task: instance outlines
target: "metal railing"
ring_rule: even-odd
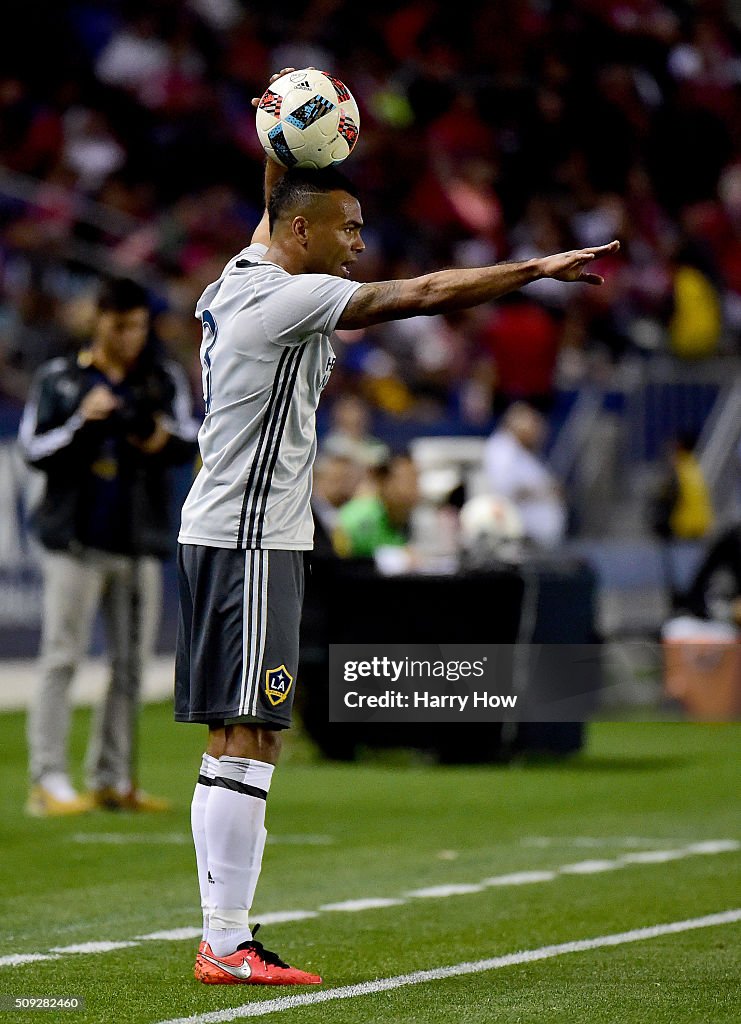
[[[122,238],[143,225],[141,220],[110,206],[94,201],[74,190],[13,171],[0,164],[0,194],[12,199],[19,200],[37,208],[53,211],[62,203],[70,207],[77,222],[105,232],[113,237]]]
[[[120,241],[145,225],[145,221],[109,206],[92,200],[78,192],[19,173],[0,165],[0,196],[10,200],[20,201],[37,210],[53,212],[61,206],[69,208],[76,224],[104,232],[111,240]],[[68,233],[63,237],[54,240],[51,255],[60,259],[75,262],[95,273],[124,274],[146,287],[159,291],[164,289],[164,280],[159,272],[150,265],[139,267],[119,264],[108,245],[81,240]]]
[[[602,522],[609,533],[608,513],[611,502],[613,526],[618,517],[631,533],[647,528],[642,508],[646,502],[648,481],[656,478],[668,451],[670,441],[684,431],[699,435],[697,450],[719,517],[727,516],[739,495],[738,446],[741,435],[741,360],[735,357],[721,357],[692,364],[662,357],[626,368],[623,378],[610,389],[587,387],[578,395],[553,444],[549,458],[550,467],[565,484],[578,521],[596,526]],[[608,394],[615,399],[607,411]]]
[[[719,517],[723,518],[734,513],[734,506],[738,503],[741,472],[741,454],[738,449],[741,438],[741,375],[722,390],[711,415],[706,422],[698,444],[700,462]]]

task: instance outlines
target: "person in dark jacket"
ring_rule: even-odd
[[[722,622],[741,628],[741,520],[730,524],[714,538],[708,546],[685,595],[680,603],[690,613],[701,618]]]
[[[159,356],[150,342],[150,310],[146,291],[131,280],[111,279],[101,286],[90,347],[73,356],[50,360],[36,373],[22,419],[19,438],[25,460],[46,475],[45,493],[33,518],[43,549],[44,597],[40,661],[41,679],[28,714],[31,786],[27,812],[36,816],[80,813],[94,806],[148,810],[162,809],[166,804],[138,790],[134,775],[134,739],[143,659],[152,648],[159,609],[162,559],[172,554],[169,467],[195,459],[198,425],[192,415],[192,398],[186,376],[180,366]],[[79,795],[71,785],[67,765],[67,737],[70,713],[69,689],[77,667],[87,651],[93,622],[99,605],[105,616],[111,667],[110,681],[92,727],[86,765],[89,794]]]

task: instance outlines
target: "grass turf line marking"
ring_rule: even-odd
[[[620,857],[620,860],[626,863],[644,864],[663,863],[675,860],[682,859],[688,855],[687,850],[665,850],[641,851],[627,854]]]
[[[159,931],[141,935],[135,937],[137,942],[146,941],[180,941],[201,938],[203,929],[192,927],[181,928]]]
[[[125,948],[129,948],[137,945],[140,943],[133,941],[93,941],[85,943],[69,945],[62,947],[52,947],[50,952],[61,954],[80,954],[103,953]]]
[[[136,936],[134,941],[126,945],[136,945],[141,942],[148,941],[180,941],[200,938],[202,934],[202,927],[183,927],[174,929],[162,930]],[[270,914],[258,915],[261,924],[266,925],[287,923],[315,918],[319,916],[317,911],[296,911],[277,912]]]
[[[648,940],[687,931],[733,923],[741,921],[741,908],[697,918],[646,927],[584,940],[576,940],[476,961],[472,961],[315,992],[258,1001],[221,1011],[208,1012],[185,1018],[169,1019],[158,1024],[219,1024],[249,1017],[256,1017],[308,1005],[358,997],[410,986],[550,959],[564,955]]]
[[[259,914],[253,916],[253,920],[257,920],[264,925],[288,923],[292,922],[312,919],[319,916],[318,911],[295,910],[296,911],[280,911],[271,913]]]
[[[537,883],[551,881],[557,877],[557,871],[545,870],[532,870],[519,872],[496,876],[483,880],[482,885],[486,887],[520,885]]]
[[[11,966],[15,967],[34,962],[60,959],[60,955],[56,954],[47,954],[31,953],[29,954],[12,954],[0,957],[0,966]]]
[[[376,909],[402,905],[407,901],[396,898],[366,898],[327,904],[320,906],[319,911],[358,912],[370,909]]]
[[[95,845],[184,845],[192,843],[192,838],[183,832],[165,833],[78,833],[69,838],[76,844]]]
[[[430,887],[405,893],[407,898],[438,898],[482,892],[487,887],[524,884],[550,881],[564,875],[597,873],[593,869],[585,870],[584,865],[598,863],[605,865],[599,871],[626,866],[633,863],[657,863],[656,859],[637,859],[636,855],[626,854],[614,861],[594,862],[581,862],[546,871],[526,871],[493,877],[476,884],[453,884]],[[0,966],[16,967],[39,960],[59,959],[60,953],[101,953],[113,949],[135,946],[142,941],[176,941],[200,936],[201,928],[178,928],[137,936],[135,940],[118,943],[88,943],[72,947],[55,947],[50,953],[12,954],[0,957]],[[279,924],[316,918],[323,909],[348,912],[384,906],[398,906],[407,902],[406,898],[368,898],[364,900],[350,900],[322,907],[315,911],[290,910],[256,915],[263,924]],[[662,851],[662,860],[671,860],[698,855],[714,855],[741,850],[741,841],[726,839],[697,842],[673,851]],[[358,903],[365,904],[360,909]]]
[[[452,884],[433,886],[410,891],[404,894],[409,897],[420,898],[444,898],[456,895],[462,895],[481,892],[485,887],[481,884],[467,884]]]
[[[564,865],[559,868],[558,872],[564,874],[593,874],[613,870],[623,866],[623,861],[622,860],[590,860]]]
[[[191,836],[181,832],[169,833],[111,833],[76,833],[68,840],[78,844],[89,845],[189,845],[193,842]],[[278,834],[273,836],[269,835],[266,841],[272,845],[293,845],[328,846],[334,843],[334,837],[327,835]]]
[[[576,847],[593,848],[612,847],[623,848],[653,846],[660,847],[667,842],[667,838],[630,836],[600,837],[577,836],[577,837],[530,836],[520,839],[520,846],[541,848],[558,847]]]
[[[690,854],[713,854],[727,852],[732,852],[741,849],[741,843],[734,840],[713,840],[689,844],[685,849]]]

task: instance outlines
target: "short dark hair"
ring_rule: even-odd
[[[359,200],[358,188],[344,175],[332,167],[321,169],[289,169],[273,188],[268,203],[269,227],[271,233],[276,222],[286,210],[299,209],[309,202],[311,197],[317,194],[325,194],[335,191],[344,191]]]
[[[416,465],[413,455],[410,449],[406,448],[400,448],[389,453],[378,465],[374,467],[373,472],[378,482],[381,483],[389,478],[397,464],[401,462],[409,463]]]
[[[149,295],[146,289],[131,279],[125,278],[105,278],[98,289],[97,304],[98,312],[127,312],[133,309],[145,308],[150,309]]]

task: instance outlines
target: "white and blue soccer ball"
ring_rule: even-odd
[[[256,113],[256,128],[261,143],[267,155],[285,167],[322,168],[340,163],[348,157],[357,143],[360,119],[357,105],[352,95],[342,81],[326,73],[311,68],[288,73],[272,83],[261,98]]]

